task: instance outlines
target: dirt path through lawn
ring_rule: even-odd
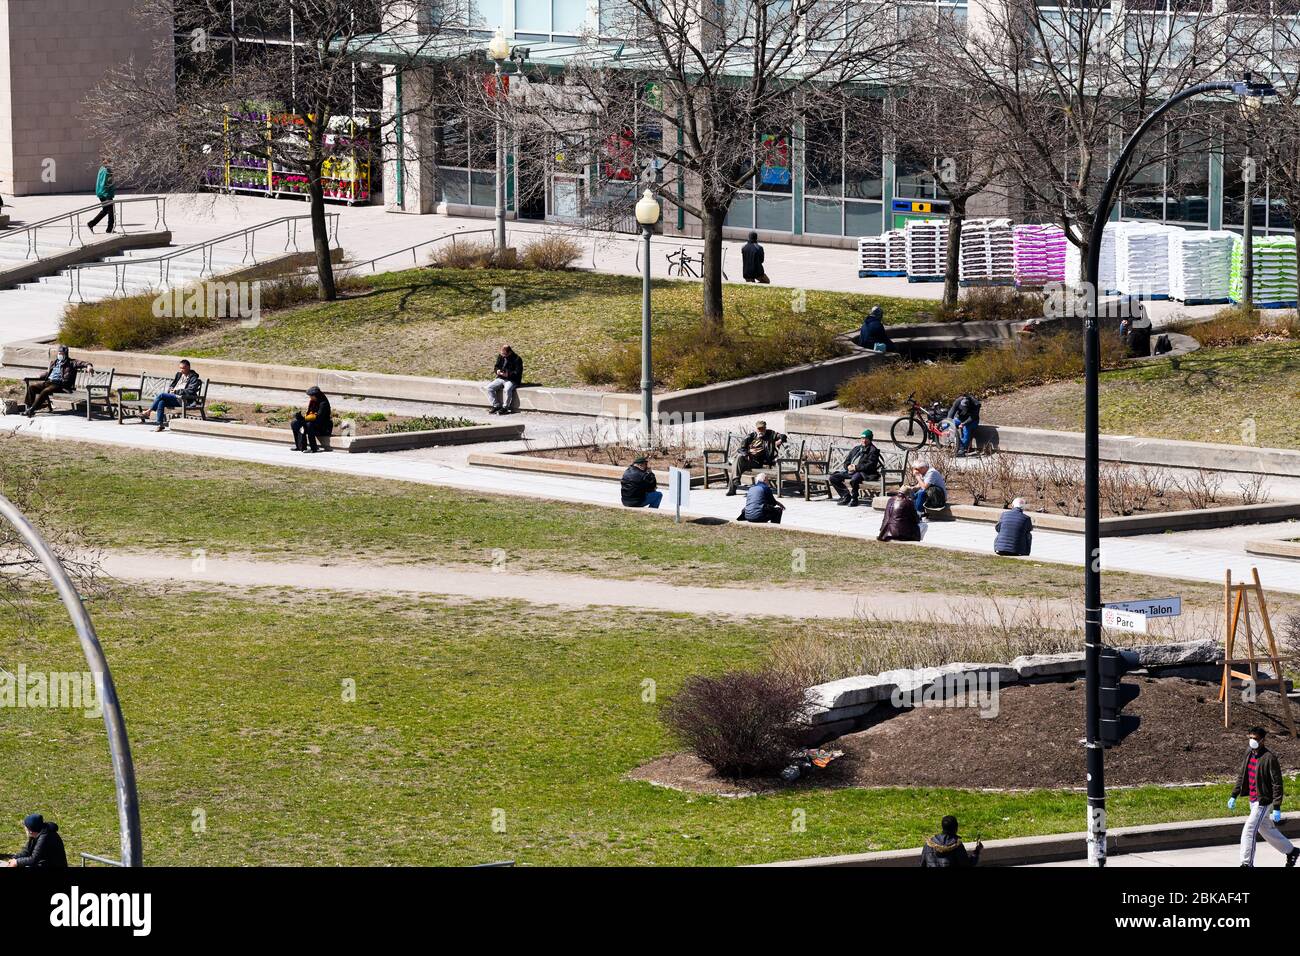
[[[284,561],[209,556],[197,561],[126,551],[108,551],[102,557],[105,573],[122,580],[259,587],[264,586],[381,594],[438,594],[478,600],[500,599],[566,607],[606,606],[681,613],[753,617],[761,607],[764,615],[804,619],[848,619],[860,614],[887,620],[930,620],[940,623],[968,624],[974,621],[1011,621],[1030,614],[1035,621],[1059,627],[1073,627],[1079,615],[1078,605],[1071,601],[980,597],[948,593],[912,593],[867,589],[859,593],[767,587],[761,589],[694,586],[642,581],[610,580],[581,575],[513,572],[508,563],[481,567],[332,562],[319,565]],[[1188,636],[1214,625],[1214,613],[1187,609],[1179,626]]]

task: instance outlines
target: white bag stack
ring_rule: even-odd
[[[969,219],[963,223],[959,256],[959,277],[961,281],[982,284],[1011,284],[1014,279],[1015,268],[1011,220],[1004,218]]]
[[[1098,275],[1099,283],[1098,295],[1114,294],[1117,290],[1116,279],[1115,250],[1118,223],[1108,222],[1103,231],[1103,238],[1100,254]],[[1068,243],[1066,261],[1066,284],[1073,287],[1081,284],[1081,262],[1080,247],[1072,243]]]
[[[895,229],[889,231],[884,235],[887,242],[887,268],[892,274],[906,275],[906,237],[904,229]]]
[[[1229,302],[1233,251],[1235,236],[1230,232],[1181,229],[1170,237],[1170,274],[1169,293],[1171,298],[1185,302],[1208,304]]]
[[[905,225],[906,247],[906,268],[909,281],[922,281],[942,279],[946,271],[947,239],[947,226],[945,220],[912,220]]]
[[[1017,286],[1039,287],[1064,281],[1066,272],[1067,241],[1064,231],[1058,226],[1047,224],[1014,226],[1013,233],[1014,279]]]
[[[888,271],[887,261],[888,257],[887,236],[863,236],[858,239],[859,269],[860,276],[879,275]]]
[[[1157,223],[1128,221],[1117,224],[1114,248],[1115,266],[1115,287],[1120,294],[1148,298],[1165,298],[1169,297],[1170,244],[1173,233],[1182,230]]]

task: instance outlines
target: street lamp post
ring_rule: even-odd
[[[505,217],[505,136],[503,119],[501,111],[502,85],[502,70],[504,62],[510,57],[512,48],[499,27],[488,46],[488,55],[495,65],[493,92],[496,144],[495,169],[495,241],[496,253],[499,261],[504,258],[506,246]]]
[[[653,392],[651,349],[651,239],[652,231],[660,216],[661,208],[648,187],[635,207],[635,216],[643,232],[642,267],[643,284],[642,295],[642,368],[641,387],[642,409],[642,428],[645,441],[649,447],[652,436]]]
[[[1275,93],[1269,83],[1255,83],[1249,73],[1240,81],[1216,81],[1199,84],[1171,96],[1144,119],[1126,143],[1109,175],[1094,213],[1087,254],[1086,275],[1086,309],[1084,325],[1085,393],[1085,566],[1085,608],[1086,758],[1088,810],[1087,825],[1089,863],[1097,867],[1105,866],[1106,829],[1103,743],[1100,738],[1100,662],[1102,643],[1102,611],[1100,565],[1099,464],[1099,421],[1098,406],[1100,355],[1098,308],[1099,261],[1104,228],[1132,155],[1147,132],[1171,109],[1189,98],[1213,92],[1232,92],[1243,98],[1261,98]]]
[[[1253,210],[1256,174],[1256,164],[1252,154],[1252,135],[1254,123],[1263,103],[1262,95],[1247,94],[1239,102],[1239,110],[1244,126],[1245,152],[1243,172],[1244,198],[1243,231],[1243,303],[1248,310],[1254,307],[1253,227]]]

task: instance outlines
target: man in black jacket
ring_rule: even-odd
[[[322,450],[320,439],[327,439],[332,433],[332,412],[329,400],[319,387],[313,386],[307,390],[308,402],[305,412],[296,412],[291,422],[291,431],[293,435],[296,450],[302,452],[316,453]]]
[[[953,816],[944,816],[941,822],[941,832],[927,840],[922,852],[921,867],[973,867],[977,865],[983,844],[977,841],[974,851],[969,853],[958,835],[958,820]]]
[[[1284,796],[1282,772],[1276,755],[1263,744],[1267,732],[1261,726],[1248,729],[1248,748],[1235,786],[1228,802],[1228,809],[1234,809],[1237,796],[1248,795],[1250,804],[1249,813],[1241,834],[1240,851],[1241,867],[1253,867],[1257,836],[1262,835],[1268,843],[1285,855],[1287,867],[1294,867],[1300,852],[1275,826],[1281,819],[1281,804]]]
[[[510,345],[503,345],[494,363],[494,378],[486,387],[491,404],[490,414],[510,414],[512,410],[512,402],[515,390],[522,384],[523,364],[521,357],[516,354]]]
[[[862,431],[860,444],[851,449],[845,457],[842,468],[829,476],[830,483],[839,496],[838,504],[856,507],[858,503],[860,484],[869,479],[879,480],[881,476],[882,458],[880,451],[874,444],[872,429]],[[851,491],[845,487],[846,479]]]
[[[150,410],[156,417],[156,431],[163,431],[166,427],[166,409],[197,405],[202,387],[202,380],[192,368],[188,360],[182,359],[167,391],[156,396]],[[141,417],[142,422],[147,422],[149,413],[145,412]]]
[[[758,242],[758,236],[756,232],[751,231],[748,236],[748,242],[741,248],[742,262],[742,276],[745,281],[766,284],[770,283],[770,278],[765,274],[764,263],[765,253],[763,248]]]
[[[970,444],[980,423],[980,402],[969,394],[961,394],[951,405],[948,416],[957,432],[957,457],[965,457],[970,449]]]
[[[767,428],[765,420],[756,422],[755,429],[742,440],[738,453],[730,464],[732,474],[727,493],[728,497],[736,494],[741,478],[745,472],[776,464],[778,450],[787,440],[787,436]]]
[[[50,396],[55,393],[72,391],[75,386],[77,369],[85,368],[85,364],[71,360],[68,348],[60,345],[54,360],[47,371],[40,376],[23,379],[26,390],[23,411],[29,418],[33,418],[37,410],[48,402]]]
[[[45,822],[41,814],[34,813],[26,817],[23,822],[27,835],[27,843],[22,853],[7,861],[5,865],[12,867],[55,870],[67,868],[66,852],[56,824]]]
[[[646,507],[657,509],[661,503],[663,494],[657,490],[657,479],[648,466],[648,458],[639,455],[625,471],[621,480],[621,499],[623,506],[635,508]]]

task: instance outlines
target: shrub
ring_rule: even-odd
[[[574,265],[584,254],[584,247],[578,242],[568,236],[551,233],[530,241],[522,249],[522,263],[526,268],[545,270],[564,270]]]
[[[682,743],[724,777],[735,779],[773,772],[788,764],[808,725],[805,710],[807,703],[806,687],[791,675],[774,670],[752,671],[737,670],[714,677],[698,675],[688,678],[662,710],[662,720]]]
[[[803,316],[781,317],[761,332],[747,327],[713,338],[703,337],[697,327],[683,326],[671,327],[657,332],[653,344],[653,376],[656,383],[672,389],[688,389],[775,371],[796,365],[825,360],[843,353],[845,348],[835,331]],[[589,384],[612,384],[626,390],[638,390],[641,376],[641,344],[638,340],[613,346],[608,352],[582,358],[577,364],[578,375]]]
[[[494,243],[490,240],[449,240],[436,246],[430,258],[431,265],[442,268],[459,269],[484,269],[497,267]]]
[[[1025,321],[1042,318],[1045,313],[1043,295],[1004,287],[975,287],[967,290],[954,309],[940,309],[939,321]]]
[[[1244,345],[1264,335],[1260,321],[1260,314],[1257,310],[1235,305],[1218,311],[1210,320],[1202,322],[1184,322],[1172,326],[1173,330],[1191,336],[1203,347]]]
[[[841,385],[838,395],[841,405],[854,410],[880,412],[901,410],[909,394],[914,393],[922,405],[937,401],[945,402],[964,392],[984,396],[1007,390],[1078,377],[1084,372],[1081,338],[1075,333],[1060,333],[1028,339],[1006,347],[984,348],[964,360],[920,363],[898,362],[853,377]],[[1121,355],[1120,342],[1117,332],[1105,332],[1102,341],[1103,360]]]
[[[383,433],[390,434],[441,429],[467,427],[479,424],[478,422],[469,419],[457,417],[431,416],[422,416],[399,422],[391,423],[386,426]],[[368,420],[375,420],[372,416],[368,416]]]

